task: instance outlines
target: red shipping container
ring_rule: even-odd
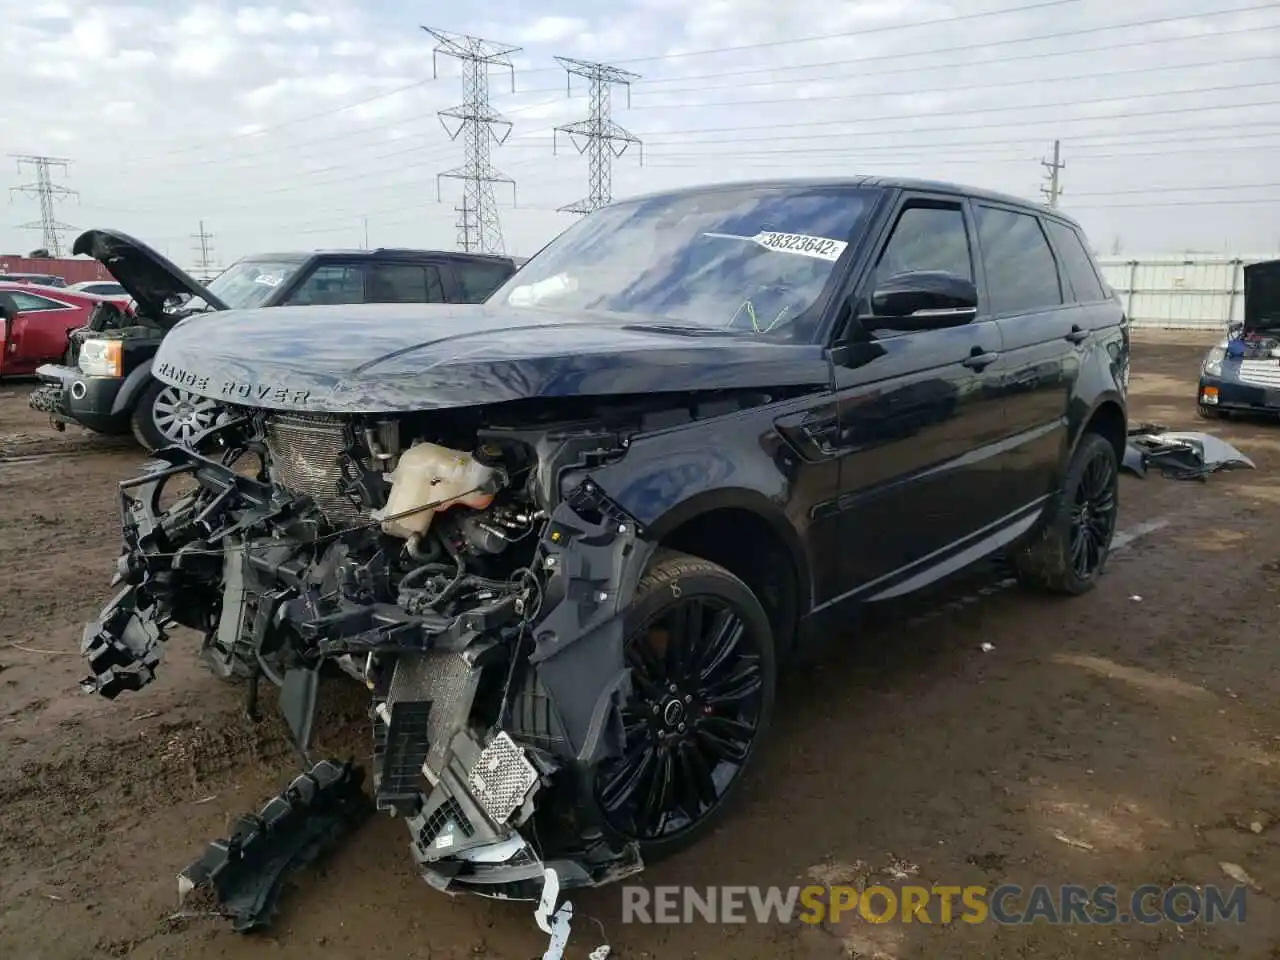
[[[88,257],[60,258],[32,258],[19,255],[0,255],[0,274],[25,273],[50,274],[63,277],[68,285],[88,281],[111,281],[115,279],[105,267],[97,261]]]

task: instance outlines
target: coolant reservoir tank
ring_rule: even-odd
[[[391,489],[386,506],[374,514],[387,534],[404,538],[426,533],[436,512],[458,505],[479,509],[487,508],[493,500],[492,482],[495,470],[478,462],[470,454],[423,441],[414,445],[400,455],[397,466],[389,477]]]

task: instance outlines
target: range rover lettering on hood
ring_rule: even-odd
[[[177,386],[181,386],[193,392],[209,396],[217,396],[232,402],[253,402],[272,403],[287,406],[304,405],[310,397],[310,391],[305,389],[295,389],[273,384],[251,383],[227,379],[216,380],[167,362],[156,364],[152,372],[159,378]]]

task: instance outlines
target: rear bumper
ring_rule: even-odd
[[[1204,376],[1199,379],[1197,402],[1205,408],[1234,412],[1280,415],[1280,388],[1272,388],[1243,384],[1237,381]],[[1206,402],[1206,387],[1210,392],[1211,397],[1216,390],[1216,402]]]
[[[124,426],[126,419],[122,414],[113,412],[116,399],[125,381],[123,378],[87,377],[78,368],[52,364],[37,367],[36,374],[43,383],[30,393],[28,403],[31,408],[48,414],[55,422],[76,424],[100,432],[115,432]]]

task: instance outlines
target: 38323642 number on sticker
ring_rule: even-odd
[[[773,232],[765,232],[756,235],[753,240],[768,249],[808,256],[831,261],[837,260],[847,246],[845,242],[828,238],[797,234]]]

